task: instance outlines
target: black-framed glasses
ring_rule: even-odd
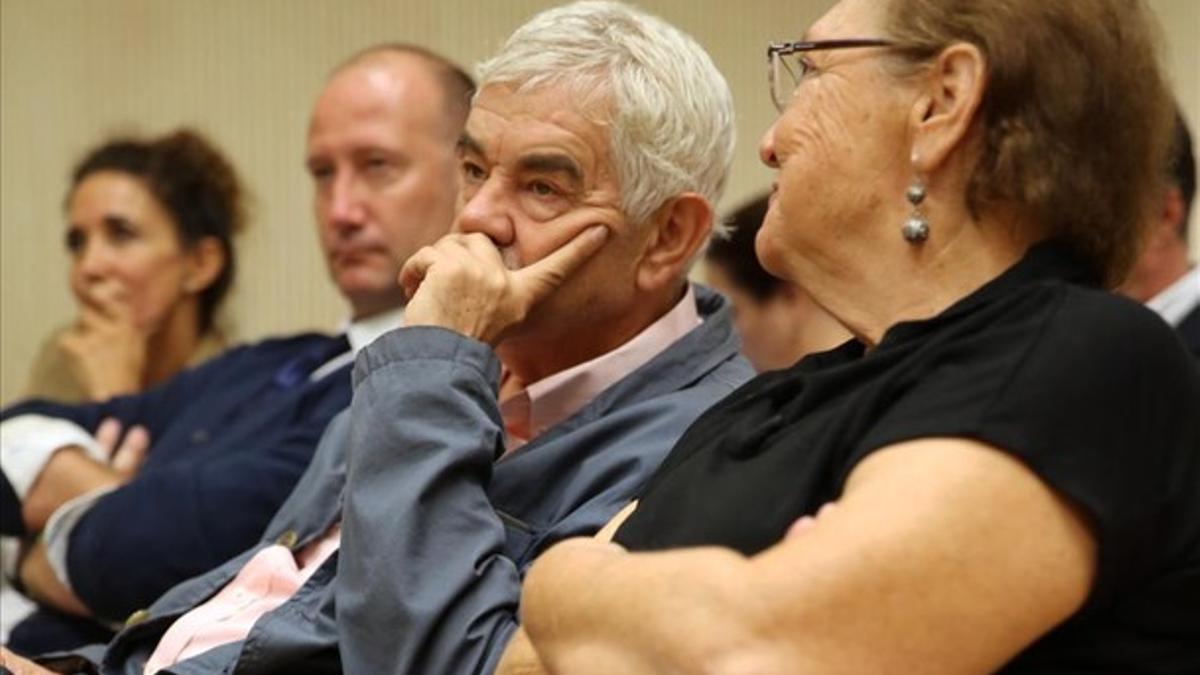
[[[811,51],[840,49],[895,46],[893,41],[882,39],[837,39],[832,40],[771,43],[767,49],[770,90],[772,100],[780,112],[784,111],[793,94],[811,67],[803,55]]]

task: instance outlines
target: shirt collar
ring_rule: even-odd
[[[672,309],[631,339],[614,350],[533,383],[501,403],[501,413],[509,433],[508,451],[512,450],[579,411],[602,392],[656,356],[702,323],[697,307],[694,289],[689,285],[684,297]]]
[[[404,312],[402,307],[357,320],[347,320],[342,323],[341,330],[345,335],[350,346],[349,350],[335,356],[316,369],[309,377],[310,381],[316,381],[332,373],[353,362],[355,357],[359,351],[387,332],[402,325]]]
[[[386,333],[401,326],[403,322],[404,309],[401,307],[356,320],[348,320],[343,323],[343,331],[346,335],[352,351],[356,354],[362,349]]]
[[[1178,326],[1200,303],[1200,266],[1194,266],[1190,271],[1146,303],[1148,307],[1160,315],[1172,326]]]

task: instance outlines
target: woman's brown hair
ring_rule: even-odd
[[[188,129],[179,129],[163,136],[149,139],[121,138],[109,141],[88,153],[74,169],[67,200],[85,178],[94,173],[108,171],[124,173],[142,180],[158,202],[171,215],[180,243],[188,249],[207,237],[216,239],[224,252],[224,266],[213,282],[199,294],[200,332],[205,333],[213,328],[216,312],[232,286],[235,277],[236,261],[233,237],[244,228],[246,220],[245,192],[233,166],[215,146],[198,132]]]
[[[1050,235],[1069,243],[1110,287],[1122,281],[1136,256],[1142,229],[1160,196],[1172,130],[1173,102],[1157,56],[1160,34],[1154,16],[1141,0],[892,0],[886,32],[901,45],[898,53],[914,66],[926,62],[952,43],[967,42],[980,48],[988,62],[988,84],[979,112],[985,138],[983,152],[968,186],[968,204],[976,214],[999,202],[1023,210]]]

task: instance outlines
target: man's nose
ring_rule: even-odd
[[[353,228],[361,226],[365,219],[365,209],[359,190],[359,186],[352,176],[343,174],[338,176],[329,188],[329,193],[326,204],[328,219],[331,225],[338,229]]]
[[[484,233],[499,247],[507,247],[515,243],[515,232],[511,218],[510,201],[500,180],[492,178],[484,182],[466,202],[459,211],[455,224],[455,230],[465,233]]]

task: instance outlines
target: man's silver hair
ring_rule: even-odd
[[[610,104],[613,118],[604,122],[610,131],[610,147],[621,192],[622,210],[633,223],[644,223],[671,198],[689,190],[704,195],[715,208],[725,188],[735,145],[733,102],[729,86],[708,55],[692,38],[657,17],[621,3],[602,0],[586,0],[541,12],[515,31],[494,57],[476,66],[480,89],[495,84],[510,85],[522,93],[549,86],[569,88],[582,109],[595,101]]]

